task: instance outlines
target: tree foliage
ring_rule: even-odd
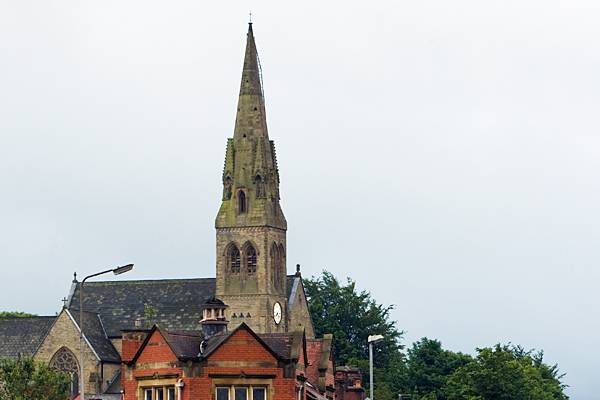
[[[427,395],[431,398],[445,400],[446,398],[443,389],[449,376],[459,368],[470,363],[473,360],[471,356],[442,349],[441,341],[422,338],[421,340],[414,343],[408,351],[408,355],[406,363],[406,370],[407,380],[406,390],[415,396],[422,396]]]
[[[384,400],[397,398],[393,393],[397,391],[402,381],[401,373],[402,357],[400,340],[403,333],[396,326],[395,321],[391,320],[390,315],[393,306],[385,306],[377,303],[367,291],[357,291],[355,282],[348,278],[344,285],[337,278],[327,271],[323,271],[321,276],[304,281],[305,288],[316,335],[318,337],[326,333],[332,333],[334,337],[334,344],[337,365],[351,364],[357,366],[362,370],[368,383],[368,363],[369,353],[367,340],[369,335],[379,334],[383,335],[385,339],[374,346],[374,375],[377,381],[376,390],[379,394],[378,399]]]
[[[52,369],[42,363],[37,363],[31,358],[20,358],[15,360],[4,360],[0,361],[0,400],[64,400],[68,398],[69,394],[70,378],[68,374]]]
[[[551,366],[544,363],[542,352],[527,351],[518,346],[497,345],[492,348],[477,349],[476,357],[443,349],[441,341],[424,338],[414,343],[405,356],[400,342],[403,332],[398,329],[389,314],[393,307],[378,304],[367,291],[358,291],[354,281],[348,278],[345,284],[341,283],[331,273],[324,271],[321,276],[304,281],[307,296],[316,336],[333,332],[337,366],[347,364],[361,368],[367,388],[369,383],[368,336],[374,334],[382,334],[386,339],[374,346],[374,365],[375,399],[380,400],[396,400],[399,394],[409,394],[413,400],[561,400],[569,398],[564,394],[565,385],[556,365]]]
[[[367,340],[369,335],[380,334],[384,336],[384,341],[377,344],[374,349],[374,363],[376,367],[386,366],[390,355],[399,353],[401,347],[399,341],[402,335],[401,331],[397,329],[395,321],[390,320],[390,312],[394,306],[385,306],[377,303],[367,291],[358,291],[354,281],[348,279],[345,285],[340,283],[330,272],[324,271],[320,277],[305,280],[304,284],[316,335],[320,336],[326,333],[333,333],[336,352],[336,360],[338,365],[346,364],[350,360],[368,360],[368,345]]]
[[[18,311],[0,311],[0,319],[5,318],[23,318],[36,316],[37,315]]]
[[[497,345],[492,348],[477,349],[478,354],[474,361],[459,368],[449,377],[445,390],[448,400],[461,400],[465,399],[476,400],[559,400],[568,399],[563,390],[565,386],[561,381],[562,375],[559,375],[557,365],[549,366],[543,363],[543,352],[533,353],[517,346]]]

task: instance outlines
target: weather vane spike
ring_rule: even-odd
[[[252,24],[252,12],[250,9],[249,14],[249,23]]]

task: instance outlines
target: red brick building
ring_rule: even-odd
[[[228,332],[224,312],[217,311],[227,307],[213,298],[205,307],[200,331],[169,331],[156,324],[151,330],[130,330],[123,333],[123,365],[121,378],[124,400],[185,400],[200,399],[231,400],[302,400],[311,399],[322,400],[334,398],[334,368],[330,334],[322,340],[307,341],[304,331],[289,333],[255,333],[245,322]]]
[[[336,368],[335,373],[336,400],[365,400],[365,390],[362,384],[362,375],[360,370],[356,367],[342,366]]]

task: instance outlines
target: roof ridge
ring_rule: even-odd
[[[159,283],[160,282],[188,282],[207,281],[216,280],[216,278],[212,277],[209,278],[206,277],[202,278],[179,278],[157,279],[150,279],[128,280],[123,280],[101,281],[85,282],[86,287],[90,286],[101,285],[111,285],[134,284]]]
[[[90,314],[99,317],[101,317],[100,313],[95,311],[89,311],[83,310],[83,314]],[[80,309],[75,307],[72,307],[68,309],[71,311],[75,311],[78,313],[82,312],[81,311]]]
[[[35,315],[35,316],[13,317],[0,317],[0,321],[11,320],[21,320],[42,319],[57,318],[57,316],[56,315],[52,316],[39,316]]]
[[[167,330],[166,333],[170,335],[177,336],[197,337],[203,337],[202,332],[199,331],[198,333],[190,333],[178,331],[173,331]]]

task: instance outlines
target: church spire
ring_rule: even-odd
[[[250,135],[257,137],[263,137],[268,140],[268,135],[265,110],[261,68],[253,32],[252,23],[249,23],[243,68],[239,94],[234,139],[239,136]]]
[[[241,86],[240,91],[240,95],[245,94],[259,95],[262,96],[262,87],[260,65],[251,23],[250,22],[247,35],[247,39]]]
[[[223,178],[223,202],[216,221],[217,227],[269,226],[286,230],[286,222],[279,204],[279,179],[273,142],[269,140],[260,62],[255,41],[252,23],[249,23],[233,139],[228,140]]]
[[[230,307],[232,327],[244,321],[257,332],[287,332],[286,241],[287,224],[280,206],[279,191],[279,177],[275,154],[275,144],[268,137],[265,106],[260,63],[256,47],[252,24],[249,23],[233,138],[228,139],[223,174],[223,193],[221,205],[215,221],[217,250],[216,259],[217,266],[215,295]],[[284,319],[274,318],[277,314]]]

